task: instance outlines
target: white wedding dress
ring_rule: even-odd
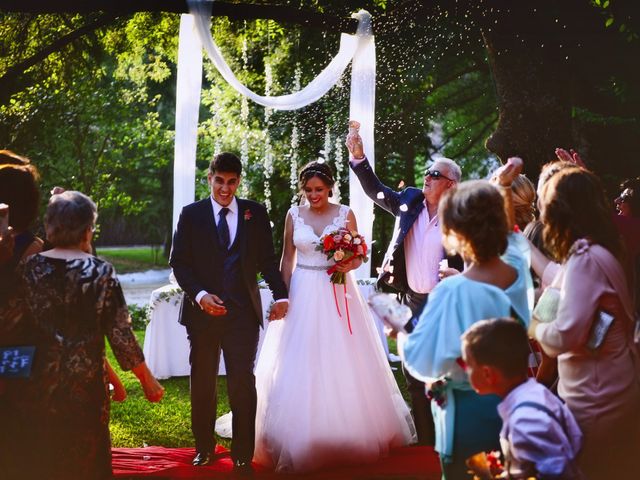
[[[338,312],[333,288],[326,270],[332,264],[321,251],[315,251],[320,239],[299,215],[298,207],[293,206],[289,212],[294,222],[293,240],[297,251],[297,263],[291,279],[288,314],[285,320],[270,322],[256,369],[256,379],[258,395],[255,462],[282,472],[305,472],[328,466],[374,462],[387,454],[390,448],[406,445],[415,441],[415,429],[409,410],[400,393],[384,352],[374,322],[351,273],[347,274],[347,299],[353,334],[349,332],[343,286],[337,284],[335,290],[341,316]],[[341,205],[338,216],[323,230],[322,235],[344,226],[349,208]]]

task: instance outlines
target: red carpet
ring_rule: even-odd
[[[214,464],[204,467],[192,467],[191,462],[194,455],[194,448],[170,448],[158,447],[136,448],[112,448],[114,477],[122,479],[148,477],[171,479],[197,478],[228,479],[234,478],[232,471],[232,462],[228,451],[218,445]],[[438,457],[431,447],[406,447],[393,450],[390,456],[374,464],[327,469],[309,475],[279,475],[256,467],[255,480],[277,480],[298,478],[309,480],[439,480],[441,476]]]

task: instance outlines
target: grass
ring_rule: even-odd
[[[194,443],[190,428],[190,414],[189,381],[188,377],[177,377],[160,381],[165,389],[165,395],[162,401],[156,404],[148,402],[144,397],[140,384],[131,372],[123,372],[119,366],[107,344],[107,355],[110,362],[122,380],[127,390],[127,398],[123,403],[112,402],[110,426],[113,447],[142,447],[148,445],[171,447],[192,447]],[[218,379],[218,401],[217,412],[218,416],[226,413],[230,410],[228,402],[225,376]],[[403,394],[404,398],[408,401],[404,378],[398,364],[394,374]],[[134,331],[141,346],[144,340],[144,331]],[[231,440],[218,438],[218,443],[229,449]],[[389,343],[391,351],[395,352],[395,341],[390,339]]]
[[[162,246],[147,246],[143,247],[111,248],[97,247],[96,255],[112,263],[119,274],[129,273],[143,271],[151,269],[161,269],[168,268],[168,261],[162,254]]]

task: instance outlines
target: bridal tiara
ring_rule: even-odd
[[[300,180],[303,180],[304,178],[309,176],[313,174],[322,177],[331,183],[335,183],[334,179],[331,176],[324,172],[320,170],[314,169],[310,169],[306,170],[303,170],[300,175]]]

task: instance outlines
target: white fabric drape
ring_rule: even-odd
[[[375,71],[375,47],[370,14],[363,10],[352,15],[360,21],[355,35],[341,34],[339,53],[319,75],[301,90],[292,94],[273,97],[258,95],[239,82],[222,56],[211,35],[211,0],[189,0],[190,15],[182,15],[179,51],[199,52],[201,45],[222,76],[234,89],[261,105],[280,110],[298,109],[316,101],[337,83],[350,61],[353,60],[352,67],[351,101],[350,110],[351,118],[361,122],[361,134],[365,143],[367,156],[371,164],[375,165],[374,145]],[[196,86],[180,82],[180,69],[189,67],[189,75],[196,75],[201,82],[202,68],[200,63],[197,74],[195,65],[183,67],[179,52],[176,127],[176,164],[173,171],[182,170],[174,178],[174,229],[181,208],[194,200],[195,168],[195,138],[193,144],[193,152],[189,151],[191,166],[187,169],[183,166],[178,167],[178,138],[192,133],[195,137],[198,110],[189,105],[190,119],[185,118],[187,109],[180,101],[189,102],[193,97],[187,94],[181,95],[181,88],[192,89]],[[371,242],[373,216],[373,204],[365,195],[357,180],[350,175],[350,205],[358,220],[360,232]],[[183,30],[192,29],[183,17],[191,17],[199,38],[195,38],[190,34],[183,35]],[[364,264],[356,273],[359,278],[370,277],[370,264]],[[198,99],[200,90],[198,85],[197,90]],[[183,146],[180,151],[187,152]]]
[[[176,123],[174,155],[173,230],[175,230],[182,207],[193,202],[195,197],[195,183],[198,116],[200,104],[200,97],[202,77],[202,57],[199,40],[195,29],[193,15],[181,15],[178,56],[176,106]]]
[[[373,169],[375,169],[374,130],[375,108],[375,86],[376,78],[375,45],[370,19],[368,15],[366,23],[361,20],[359,26],[359,37],[358,48],[353,57],[351,85],[350,108],[350,119],[358,120],[361,124],[360,131],[366,155]],[[356,216],[359,232],[371,244],[374,218],[373,209],[373,203],[366,195],[353,171],[349,168],[349,190],[350,206]],[[355,271],[356,278],[369,278],[371,274],[371,262],[362,265]]]

